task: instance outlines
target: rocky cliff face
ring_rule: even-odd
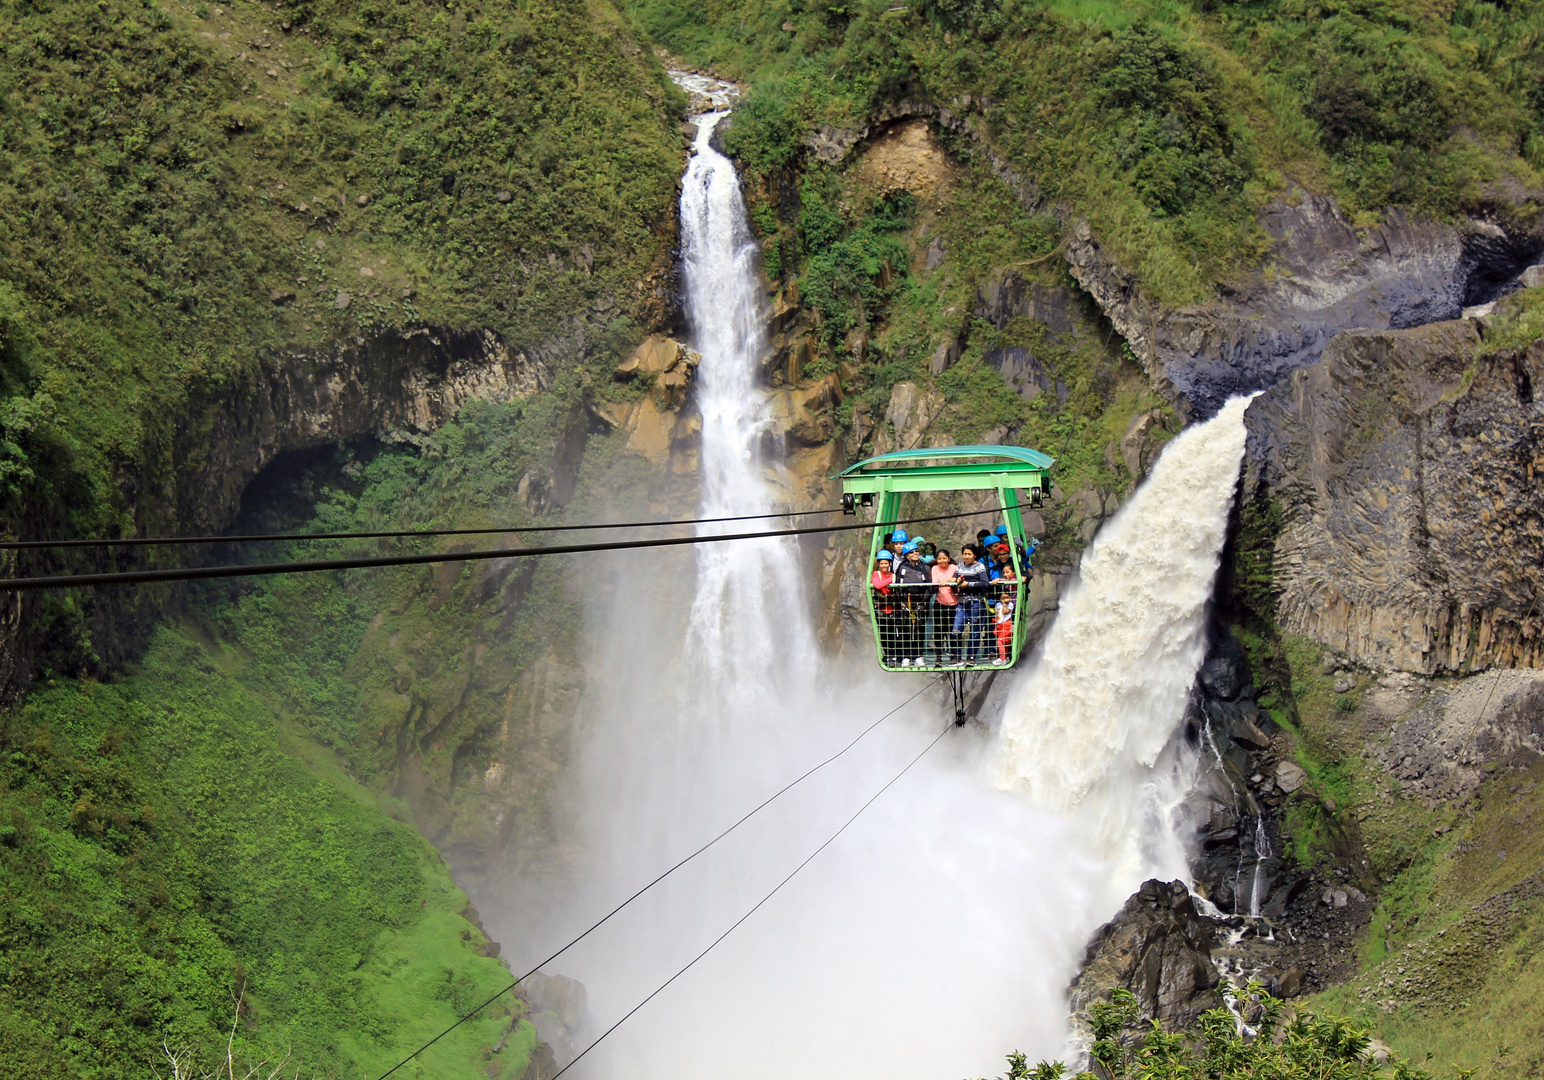
[[[1356,230],[1331,200],[1295,189],[1261,218],[1272,243],[1261,270],[1224,291],[1215,301],[1194,308],[1174,309],[1154,302],[1139,291],[1132,273],[1116,264],[1084,223],[1075,227],[1065,256],[1073,274],[1109,317],[1153,379],[1187,415],[1209,416],[1230,396],[1271,386],[1293,371],[1313,365],[1339,332],[1397,329],[1458,317],[1463,306],[1488,301],[1544,249],[1544,239],[1526,226],[1475,219],[1458,226],[1410,218],[1394,209],[1383,226]]]
[[[532,350],[517,350],[493,332],[421,327],[360,340],[334,350],[273,358],[265,367],[198,399],[180,421],[159,476],[125,476],[122,484],[140,493],[136,510],[146,531],[217,535],[234,517],[247,484],[281,454],[372,435],[409,440],[430,433],[453,418],[469,400],[510,401],[550,386],[552,371],[582,354],[587,345],[584,326],[578,323],[570,335]],[[180,608],[179,586],[98,591],[81,619],[95,657],[76,661],[88,669],[107,670],[129,656],[155,622]],[[0,611],[0,701],[15,701],[25,691],[42,654],[71,646],[36,630],[43,594],[13,594]],[[92,570],[125,570],[146,566],[146,548],[96,555]],[[42,555],[12,563],[17,573],[57,572],[64,566]]]
[[[1475,322],[1455,320],[1414,330],[1342,333],[1326,350],[1322,361],[1273,388],[1250,408],[1245,498],[1279,508],[1280,526],[1272,545],[1277,622],[1284,631],[1302,634],[1363,663],[1423,673],[1544,664],[1544,606],[1539,603],[1544,506],[1537,479],[1544,467],[1544,416],[1533,389],[1544,375],[1544,344],[1523,351],[1483,354]]]

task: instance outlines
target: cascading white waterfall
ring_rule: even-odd
[[[738,176],[733,163],[710,145],[713,132],[727,112],[700,115],[691,159],[683,182],[680,204],[687,311],[701,362],[697,375],[696,399],[701,420],[701,517],[718,517],[764,513],[774,508],[772,495],[764,478],[763,452],[771,427],[767,395],[760,385],[760,362],[766,350],[766,315],[761,293],[757,245],[750,234]],[[798,554],[793,541],[770,539],[699,547],[696,595],[689,621],[689,655],[694,667],[722,693],[732,690],[736,698],[787,689],[792,682],[808,677],[817,663],[812,630],[803,600],[779,584],[798,575]],[[701,527],[701,532],[743,531],[744,522]]]
[[[996,771],[998,785],[1020,794],[1035,805],[1077,822],[1077,833],[1110,865],[1112,887],[1122,896],[1147,876],[1189,879],[1186,848],[1175,816],[1194,783],[1196,756],[1175,744],[1174,736],[1205,649],[1204,626],[1245,444],[1244,412],[1251,398],[1234,398],[1211,420],[1184,431],[1164,449],[1147,481],[1099,534],[1082,559],[1079,581],[1063,601],[1036,667],[1010,697],[1002,725]]]

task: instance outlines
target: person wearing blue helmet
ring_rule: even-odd
[[[903,547],[903,559],[894,572],[902,606],[899,611],[902,659],[901,667],[923,666],[924,648],[924,626],[930,589],[930,574],[920,560],[920,552],[916,541],[909,541]]]

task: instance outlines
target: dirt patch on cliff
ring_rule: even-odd
[[[906,191],[924,200],[931,200],[948,190],[954,184],[954,168],[944,150],[931,133],[927,121],[916,119],[901,123],[878,137],[863,153],[854,170],[855,179],[861,184],[875,189],[879,193]]]

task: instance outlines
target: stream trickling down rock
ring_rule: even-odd
[[[1146,876],[1187,877],[1174,812],[1195,769],[1173,746],[1187,688],[1201,659],[1200,630],[1242,448],[1241,402],[1171,443],[1145,486],[1087,554],[1083,584],[1066,600],[1039,669],[1017,677],[1000,740],[968,728],[950,734],[771,901],[572,1069],[573,1078],[887,1076],[899,1079],[1000,1073],[1005,1052],[1058,1058],[1069,1043],[1066,990],[1089,936]],[[516,962],[568,937],[918,690],[916,680],[882,675],[863,657],[823,657],[808,616],[820,566],[789,542],[700,545],[694,556],[622,554],[595,610],[573,790],[577,880],[566,884],[529,942],[514,944]],[[588,987],[588,1013],[557,1049],[561,1063],[657,988],[775,886],[950,721],[942,693],[926,693],[856,747],[625,911],[554,966]],[[696,116],[699,129],[682,191],[683,266],[694,347],[702,354],[697,391],[702,420],[702,517],[776,510],[758,369],[765,322],[756,252],[733,164],[708,144],[719,115]]]

